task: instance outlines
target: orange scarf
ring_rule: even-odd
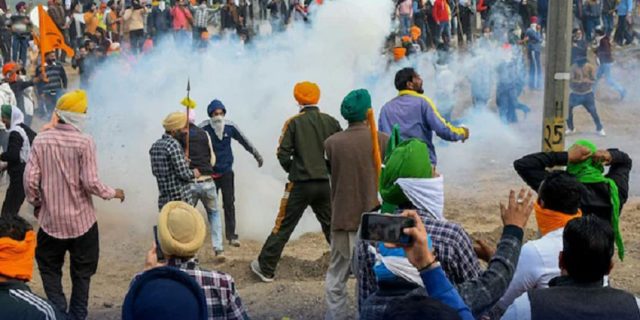
[[[538,227],[542,237],[548,233],[560,228],[564,228],[567,223],[571,220],[582,216],[582,213],[580,209],[578,209],[577,213],[573,215],[569,215],[564,213],[551,210],[543,208],[536,202],[534,206]]]
[[[7,277],[26,281],[30,281],[32,277],[33,267],[36,245],[36,236],[33,230],[27,232],[23,241],[19,241],[6,237],[0,238],[0,274]]]

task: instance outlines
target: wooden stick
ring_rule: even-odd
[[[379,178],[381,174],[381,168],[382,164],[381,153],[378,136],[378,132],[375,120],[375,117],[373,109],[369,109],[367,113],[367,118],[370,130],[371,137],[372,143],[373,151],[372,155],[374,163],[374,167],[376,171],[376,177],[377,175],[376,183],[378,183]]]

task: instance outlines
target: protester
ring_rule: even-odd
[[[259,152],[243,133],[236,124],[226,119],[227,109],[220,100],[215,99],[207,106],[207,112],[210,118],[201,125],[202,129],[208,134],[217,160],[213,170],[213,175],[215,182],[216,190],[221,192],[223,204],[225,225],[225,236],[230,245],[237,247],[241,245],[236,229],[235,192],[235,174],[233,170],[234,157],[231,145],[232,138],[241,144],[246,151],[253,155],[259,167],[263,166],[263,159]]]
[[[201,177],[201,173],[197,168],[190,170],[185,156],[185,152],[178,141],[180,137],[185,135],[188,129],[187,124],[188,120],[185,112],[173,112],[166,117],[162,124],[165,131],[161,138],[154,143],[149,150],[152,172],[156,179],[159,191],[158,205],[159,211],[163,208],[165,204],[171,201],[180,201],[191,202],[189,185],[193,180]]]
[[[598,81],[603,77],[604,77],[608,85],[618,92],[622,101],[626,95],[626,90],[616,81],[613,78],[611,71],[614,61],[612,50],[612,43],[609,34],[601,29],[596,29],[596,39],[599,39],[599,45],[596,49],[596,54],[600,63],[598,68],[594,87],[597,87]]]
[[[585,59],[576,60],[576,63],[572,66],[570,87],[571,91],[569,99],[569,107],[567,121],[567,134],[575,134],[576,132],[573,121],[573,109],[578,106],[583,106],[592,117],[596,127],[596,133],[601,136],[607,136],[597,111],[595,97],[593,89],[596,78],[596,74],[595,67]]]
[[[31,32],[32,24],[26,12],[27,6],[25,2],[21,1],[16,4],[16,13],[11,16],[12,42],[12,60],[23,64],[27,64],[27,50],[29,46],[28,42],[32,37]]]
[[[438,30],[435,38],[437,43],[444,43],[448,48],[451,38],[451,9],[448,2],[445,0],[437,0],[433,3],[433,7],[432,14],[433,18],[438,25]]]
[[[175,319],[194,320],[204,320],[208,319],[207,303],[205,295],[199,284],[186,273],[173,267],[159,267],[148,270],[136,278],[129,288],[122,306],[122,320],[171,320]]]
[[[42,106],[46,115],[53,111],[59,99],[67,88],[68,81],[65,69],[60,63],[56,61],[56,54],[54,50],[45,54],[45,58],[44,73],[42,72],[43,66],[36,66],[35,71],[35,78],[43,78],[47,81],[38,82],[37,91],[42,100]]]
[[[502,319],[509,320],[515,319],[526,320],[534,318],[549,319],[638,319],[640,313],[638,299],[628,292],[603,285],[605,276],[609,275],[614,265],[612,259],[614,252],[614,232],[607,223],[595,216],[587,216],[571,220],[564,229],[563,236],[563,246],[558,259],[559,266],[562,271],[562,275],[551,280],[548,288],[533,290],[515,300],[514,304],[509,308]]]
[[[80,88],[87,88],[98,65],[101,58],[98,55],[96,48],[96,43],[91,40],[87,40],[84,45],[76,55],[72,59],[72,68],[77,69],[80,77]]]
[[[231,32],[235,32],[239,28],[241,23],[240,18],[238,11],[238,7],[233,0],[227,0],[227,3],[222,7],[221,12],[221,28],[226,31],[231,30]]]
[[[32,279],[34,257],[36,249],[36,235],[29,223],[20,217],[4,217],[0,217],[0,318],[5,319],[55,320],[61,320],[66,319],[66,315],[62,314],[54,305],[31,292],[26,283]]]
[[[466,141],[469,137],[469,129],[464,127],[455,127],[444,119],[441,115],[433,102],[427,96],[423,95],[423,81],[413,68],[404,68],[397,72],[395,76],[395,86],[399,93],[398,97],[391,100],[382,107],[379,118],[379,130],[390,135],[392,129],[395,124],[399,124],[400,128],[400,132],[403,139],[413,138],[417,138],[426,143],[429,148],[431,162],[435,166],[437,162],[435,150],[432,139],[434,133],[439,137],[448,141]]]
[[[605,34],[609,36],[613,35],[614,27],[614,16],[618,0],[602,0],[602,12],[601,16],[602,18],[602,22]]]
[[[206,3],[206,0],[200,0],[198,6],[192,11],[194,11],[193,15],[194,19],[192,31],[193,33],[193,42],[195,47],[202,39],[202,33],[207,32],[207,28],[209,19],[209,10]]]
[[[109,38],[114,42],[120,42],[120,25],[122,22],[122,17],[119,16],[118,3],[114,0],[109,0],[107,3],[109,10],[105,17],[105,21],[107,28]]]
[[[88,103],[86,93],[80,89],[66,94],[59,99],[54,113],[59,120],[52,128],[40,133],[33,142],[29,159],[26,166],[24,179],[27,201],[34,206],[34,215],[38,218],[39,226],[36,256],[44,289],[49,300],[61,311],[68,314],[70,319],[86,319],[91,276],[96,272],[99,255],[99,240],[96,214],[91,195],[96,195],[104,199],[126,199],[123,190],[109,187],[100,182],[97,173],[96,149],[93,139],[84,132]],[[62,289],[62,268],[67,250],[70,255],[72,291],[69,306]],[[64,161],[59,160],[64,153]]]
[[[65,8],[61,5],[60,0],[52,0],[49,4],[47,12],[54,22],[58,28],[61,34],[65,34],[67,28],[66,21]],[[59,50],[59,60],[64,63],[66,59],[66,52],[63,50]]]
[[[25,194],[23,180],[26,164],[29,159],[32,144],[36,134],[33,130],[23,123],[24,119],[24,114],[16,107],[5,104],[0,107],[0,113],[2,121],[9,133],[9,140],[7,149],[0,156],[0,161],[7,162],[7,170],[9,174],[10,183],[6,193],[1,213],[2,217],[10,217],[18,215],[25,198]]]
[[[82,12],[82,7],[81,3],[74,0],[71,6],[71,12],[69,16],[69,30],[68,28],[70,43],[71,47],[75,50],[79,50],[79,48],[83,46],[83,39],[85,31],[85,27],[84,16]]]
[[[162,37],[168,33],[171,27],[171,22],[172,20],[170,11],[166,7],[166,1],[159,1],[152,9],[149,18],[149,29],[152,35],[154,43],[157,43]]]
[[[572,31],[572,36],[571,59],[571,64],[577,63],[578,61],[587,60],[588,42],[584,38],[583,31],[577,28]]]
[[[514,276],[506,292],[497,305],[503,312],[517,297],[532,289],[548,287],[548,283],[551,279],[560,275],[560,270],[557,263],[557,258],[562,249],[562,235],[565,226],[570,220],[581,217],[580,202],[583,192],[583,188],[575,177],[564,171],[557,171],[548,175],[540,186],[538,199],[534,206],[536,220],[541,238],[525,243],[522,248]],[[577,156],[573,152],[571,156]]]
[[[420,164],[429,163],[426,144],[414,139],[403,142],[391,152],[390,156],[386,161],[380,181],[380,192],[384,202],[382,208],[383,212],[392,212],[396,210],[417,210],[430,235],[434,250],[439,258],[445,272],[457,288],[459,293],[474,315],[479,316],[493,307],[505,292],[513,275],[522,243],[523,229],[531,212],[531,206],[516,205],[515,192],[511,192],[508,210],[502,210],[504,229],[495,255],[485,244],[477,253],[489,262],[486,272],[481,272],[469,238],[465,231],[458,225],[442,220],[443,196],[443,184],[441,176],[433,178],[433,171]],[[418,282],[409,279],[417,279],[415,273],[402,272],[402,278],[409,281],[397,282],[395,277],[391,278],[391,283],[377,283],[373,275],[374,265],[379,259],[373,255],[365,242],[361,242],[357,245],[356,257],[358,288],[358,300],[361,313],[365,301],[373,292],[388,285],[396,291],[395,295],[412,295],[419,286]],[[406,261],[397,252],[390,255],[401,259],[394,262],[395,270],[406,270]],[[531,194],[526,196],[523,189],[517,197],[522,204],[530,204]],[[395,140],[392,134],[391,142]]]
[[[542,86],[542,67],[541,63],[542,39],[542,35],[538,30],[537,17],[532,17],[530,26],[525,33],[525,38],[527,43],[527,47],[529,63],[529,88],[532,90],[540,90]]]
[[[132,0],[132,7],[128,8],[124,11],[123,17],[123,21],[125,25],[125,30],[127,30],[129,34],[130,43],[132,52],[136,54],[141,53],[145,38],[144,37],[144,30],[147,12],[147,8],[141,5],[139,0]]]
[[[403,36],[409,35],[409,29],[412,25],[413,7],[413,0],[398,0],[396,7],[396,16],[400,22],[400,35]]]
[[[579,140],[566,152],[535,153],[524,157],[514,162],[515,169],[525,182],[536,191],[549,174],[545,169],[557,166],[567,166],[567,171],[574,176],[584,185],[585,189],[580,205],[583,215],[595,215],[612,224],[615,233],[619,256],[623,259],[624,253],[623,244],[619,227],[619,216],[628,198],[629,182],[629,176],[632,165],[632,161],[627,154],[617,149],[598,150],[594,144],[587,140]],[[604,175],[604,165],[609,166],[608,174]]]
[[[475,29],[475,7],[474,3],[477,1],[467,0],[459,0],[458,5],[458,12],[461,32],[460,35],[464,34],[466,41],[467,45],[472,44],[473,40],[473,29]],[[462,38],[459,39],[461,44]]]
[[[174,201],[166,204],[162,209],[158,219],[157,230],[157,235],[160,247],[166,258],[166,265],[185,272],[200,285],[206,298],[208,319],[249,319],[248,315],[236,290],[234,279],[228,274],[216,271],[211,271],[200,268],[198,260],[195,256],[202,246],[206,237],[206,225],[200,213],[188,203],[178,201]],[[159,265],[155,245],[147,254],[145,265],[146,269],[154,268]],[[133,285],[134,287],[138,279],[134,279]]]
[[[97,8],[96,3],[91,2],[85,3],[84,16],[85,32],[91,35],[94,35],[97,29],[99,24],[99,20],[97,14]]]
[[[221,259],[224,259],[224,250],[222,238],[222,226],[217,201],[217,192],[215,183],[213,177],[216,158],[209,135],[204,130],[193,124],[195,119],[189,119],[188,144],[184,135],[179,135],[178,139],[183,149],[187,150],[186,154],[188,159],[189,167],[192,170],[197,169],[201,176],[192,183],[189,184],[188,197],[190,203],[195,207],[200,200],[205,208],[210,225],[212,246],[215,255]],[[192,109],[189,117],[191,118],[193,114]]]
[[[317,84],[309,82],[302,82],[295,85],[293,94],[300,107],[299,113],[285,122],[280,139],[277,154],[278,159],[284,171],[288,173],[288,179],[274,228],[265,242],[257,260],[252,261],[251,266],[252,271],[264,282],[273,282],[275,270],[284,248],[291,235],[307,207],[311,206],[321,226],[326,240],[330,244],[331,214],[329,171],[324,155],[324,141],[332,135],[342,130],[338,121],[332,117],[321,112],[317,105],[320,98],[320,90]]]
[[[331,227],[331,258],[325,281],[326,299],[328,308],[326,319],[348,319],[347,297],[346,286],[349,275],[353,251],[362,213],[372,210],[379,205],[377,197],[377,170],[372,156],[373,152],[373,145],[370,127],[376,125],[367,121],[367,115],[371,107],[371,97],[366,89],[352,90],[343,100],[341,106],[341,113],[344,119],[349,122],[349,126],[345,131],[334,134],[324,142],[325,150],[331,173],[331,204],[332,208]],[[383,157],[389,138],[386,134],[380,133],[378,137],[380,152]]]
[[[628,45],[632,43],[634,39],[634,34],[632,29],[633,9],[634,7],[633,0],[619,0],[617,5],[616,10],[618,17],[618,24],[616,30],[614,39],[619,46]]]
[[[40,78],[35,78],[30,81],[26,81],[21,79],[20,74],[24,70],[22,66],[15,63],[9,62],[3,66],[3,73],[4,79],[8,82],[10,87],[14,94],[16,102],[16,105],[20,111],[24,114],[24,123],[28,126],[31,124],[33,116],[33,111],[29,116],[25,107],[25,90],[31,87],[40,82]]]
[[[172,23],[174,34],[177,40],[181,41],[185,41],[187,37],[187,32],[191,29],[191,25],[193,20],[193,16],[187,6],[186,0],[178,0],[175,6],[171,9]]]

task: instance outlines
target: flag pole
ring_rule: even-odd
[[[185,109],[187,118],[186,129],[187,129],[186,136],[186,149],[185,147],[186,158],[189,159],[189,150],[190,146],[189,141],[189,114],[190,94],[190,79],[188,76],[187,89],[187,102],[185,105]]]
[[[43,41],[45,41],[45,37],[43,36],[42,27],[43,29],[45,23],[44,20],[44,11],[42,5],[43,4],[38,4],[38,9],[39,31],[40,35],[38,43],[40,51],[41,59],[41,71],[42,81],[47,82],[48,82],[47,75],[46,77],[45,61],[46,61],[45,57],[45,53],[43,49]]]
[[[374,167],[376,171],[376,184],[378,185],[381,172],[382,161],[381,156],[381,152],[379,143],[378,132],[376,124],[375,119],[373,108],[370,108],[367,112],[367,118],[370,130],[373,151],[372,155],[374,163]]]

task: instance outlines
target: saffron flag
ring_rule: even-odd
[[[39,27],[39,35],[37,43],[38,43],[44,63],[44,55],[49,52],[59,49],[64,50],[68,56],[73,57],[74,55],[74,50],[65,43],[63,35],[47,12],[43,9],[42,5],[38,5]]]

